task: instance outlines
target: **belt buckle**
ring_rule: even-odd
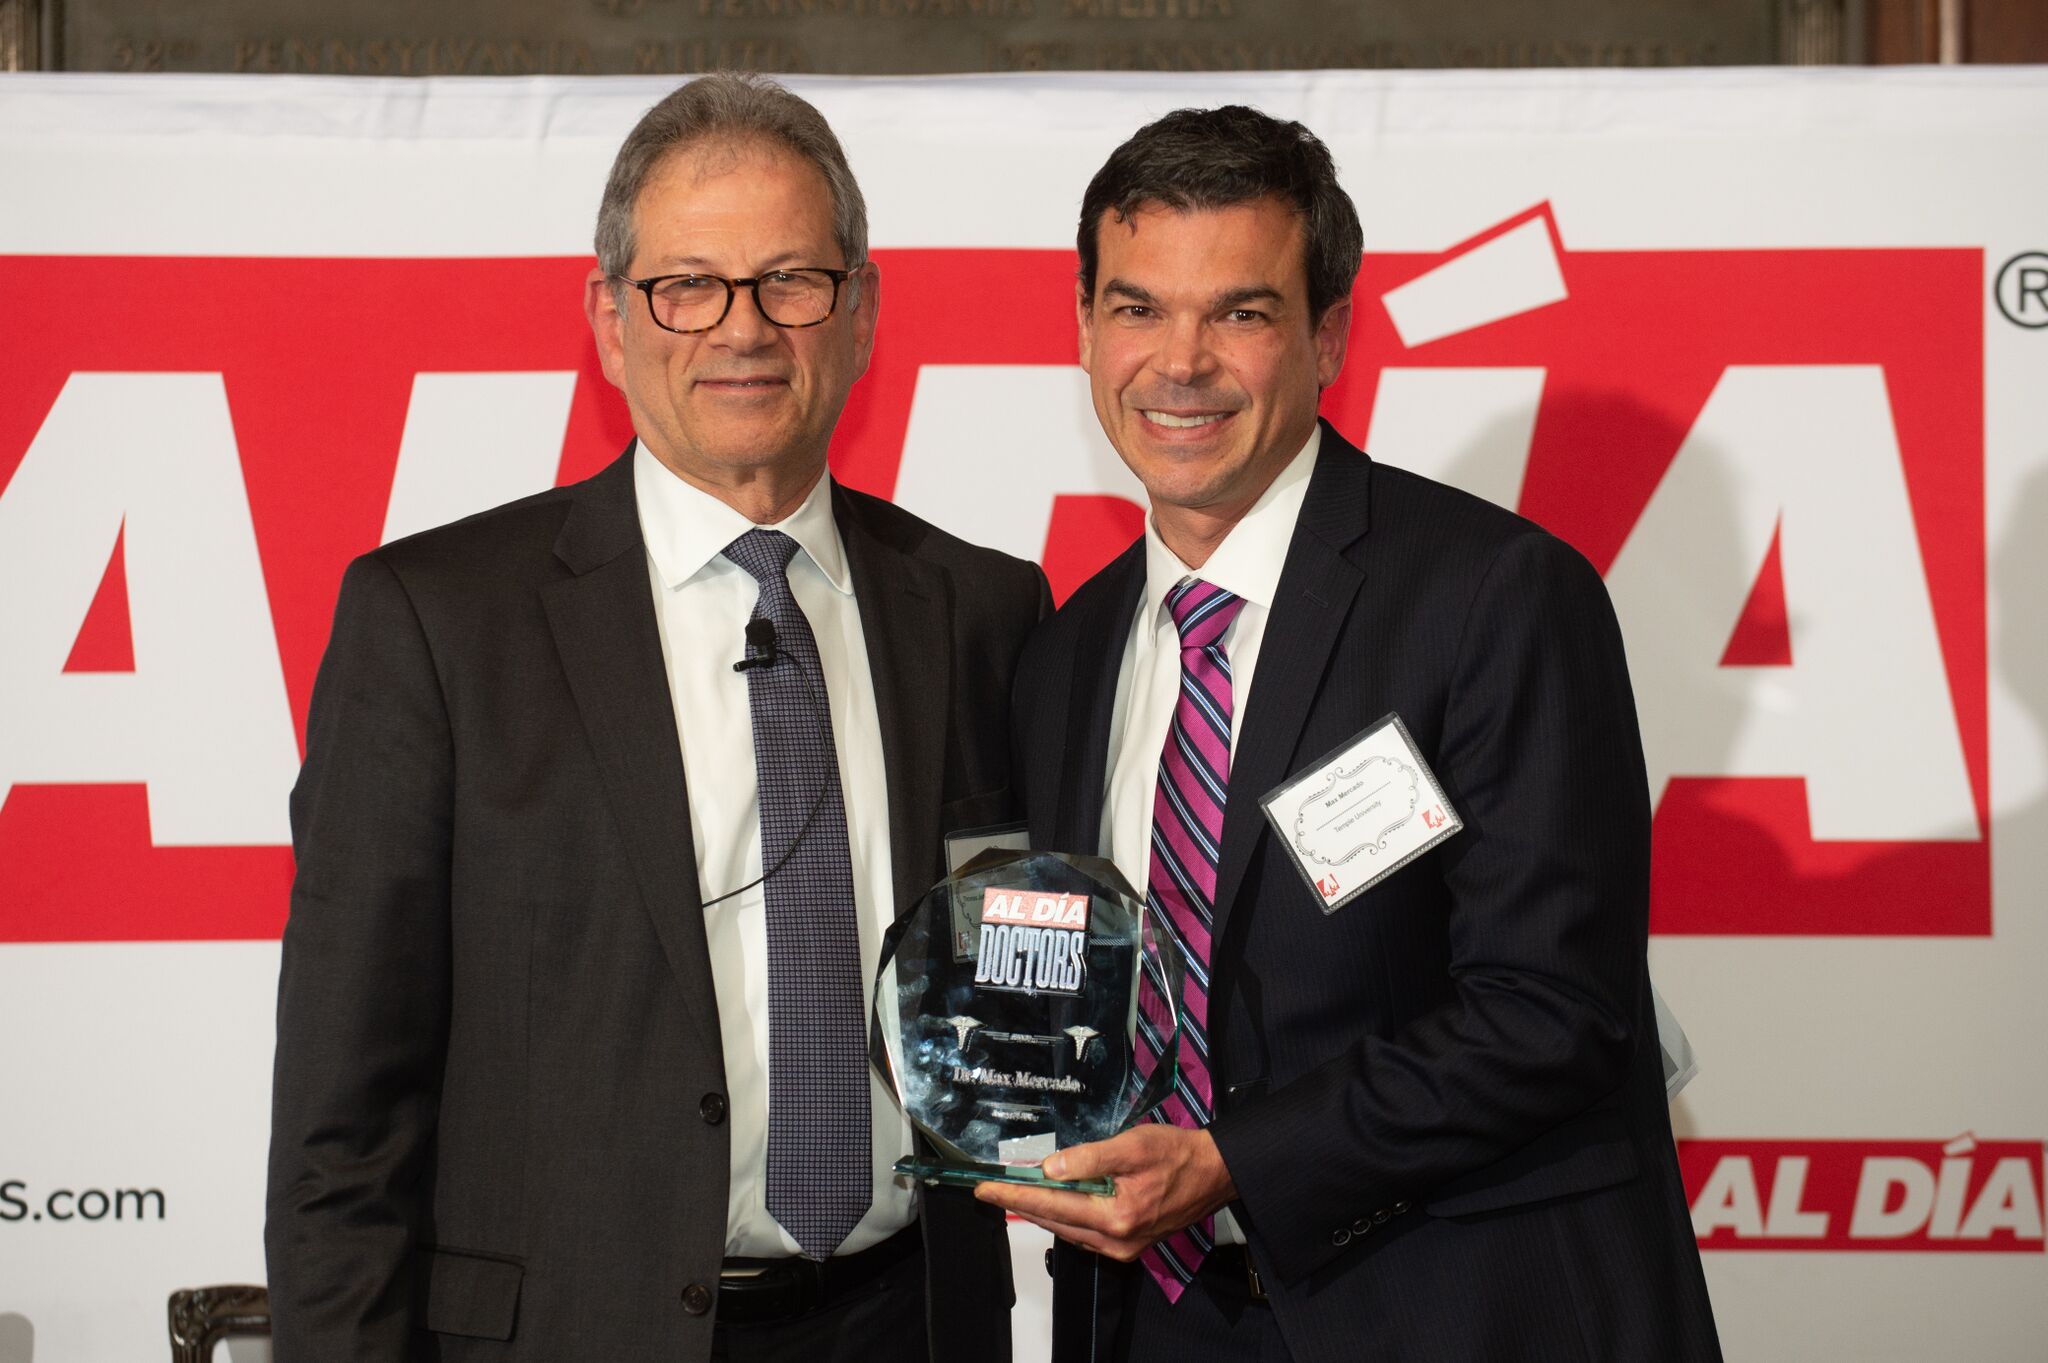
[[[778,1320],[808,1314],[823,1305],[822,1276],[809,1261],[793,1259],[788,1262],[736,1268],[722,1268],[720,1275],[720,1295],[733,1294],[731,1315],[738,1320]]]

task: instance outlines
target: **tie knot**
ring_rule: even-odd
[[[1169,594],[1168,605],[1180,634],[1182,649],[1209,647],[1216,643],[1227,630],[1244,603],[1242,599],[1224,589],[1197,579],[1191,579]]]
[[[743,534],[725,547],[723,554],[761,584],[786,580],[787,567],[797,548],[795,539],[780,531],[756,528]]]

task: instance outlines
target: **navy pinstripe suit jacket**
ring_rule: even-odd
[[[1621,637],[1599,576],[1578,553],[1534,524],[1445,486],[1371,461],[1328,427],[1281,576],[1230,773],[1217,900],[1209,1040],[1220,1108],[1211,1129],[1240,1193],[1235,1210],[1297,1363],[1379,1360],[1715,1360],[1720,1352],[1677,1169],[1645,967],[1651,808]],[[1389,712],[1399,713],[1467,824],[1463,832],[1328,916],[1268,829],[1258,801],[1277,784]],[[1017,677],[1014,741],[1035,846],[1068,850],[1098,847],[1109,726],[1123,644],[1144,586],[1141,544],[1089,581],[1030,641]],[[1115,1328],[1093,1310],[1102,1263],[1064,1244],[1055,1255],[1056,1359],[1091,1359]]]

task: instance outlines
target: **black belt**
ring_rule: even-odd
[[[1235,1294],[1242,1295],[1253,1304],[1270,1305],[1270,1299],[1264,1288],[1259,1274],[1245,1246],[1241,1244],[1217,1245],[1204,1259],[1198,1275],[1226,1285]]]
[[[878,1244],[857,1253],[833,1257],[821,1262],[797,1257],[773,1259],[727,1258],[722,1262],[715,1316],[719,1324],[752,1324],[790,1319],[815,1311],[868,1284],[889,1269],[922,1252],[921,1228],[915,1223]]]

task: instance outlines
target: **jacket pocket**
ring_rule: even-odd
[[[421,1250],[425,1260],[422,1271],[423,1321],[428,1331],[504,1342],[512,1337],[523,1276],[523,1265],[515,1259],[461,1250],[434,1247]]]
[[[1010,787],[1006,785],[992,790],[947,801],[940,806],[940,832],[943,839],[958,833],[1006,823],[1014,820],[1015,814]]]
[[[1623,1112],[1611,1107],[1588,1112],[1566,1122],[1500,1160],[1441,1187],[1424,1201],[1424,1210],[1434,1217],[1452,1217],[1485,1213],[1617,1185],[1636,1177],[1639,1163]]]

